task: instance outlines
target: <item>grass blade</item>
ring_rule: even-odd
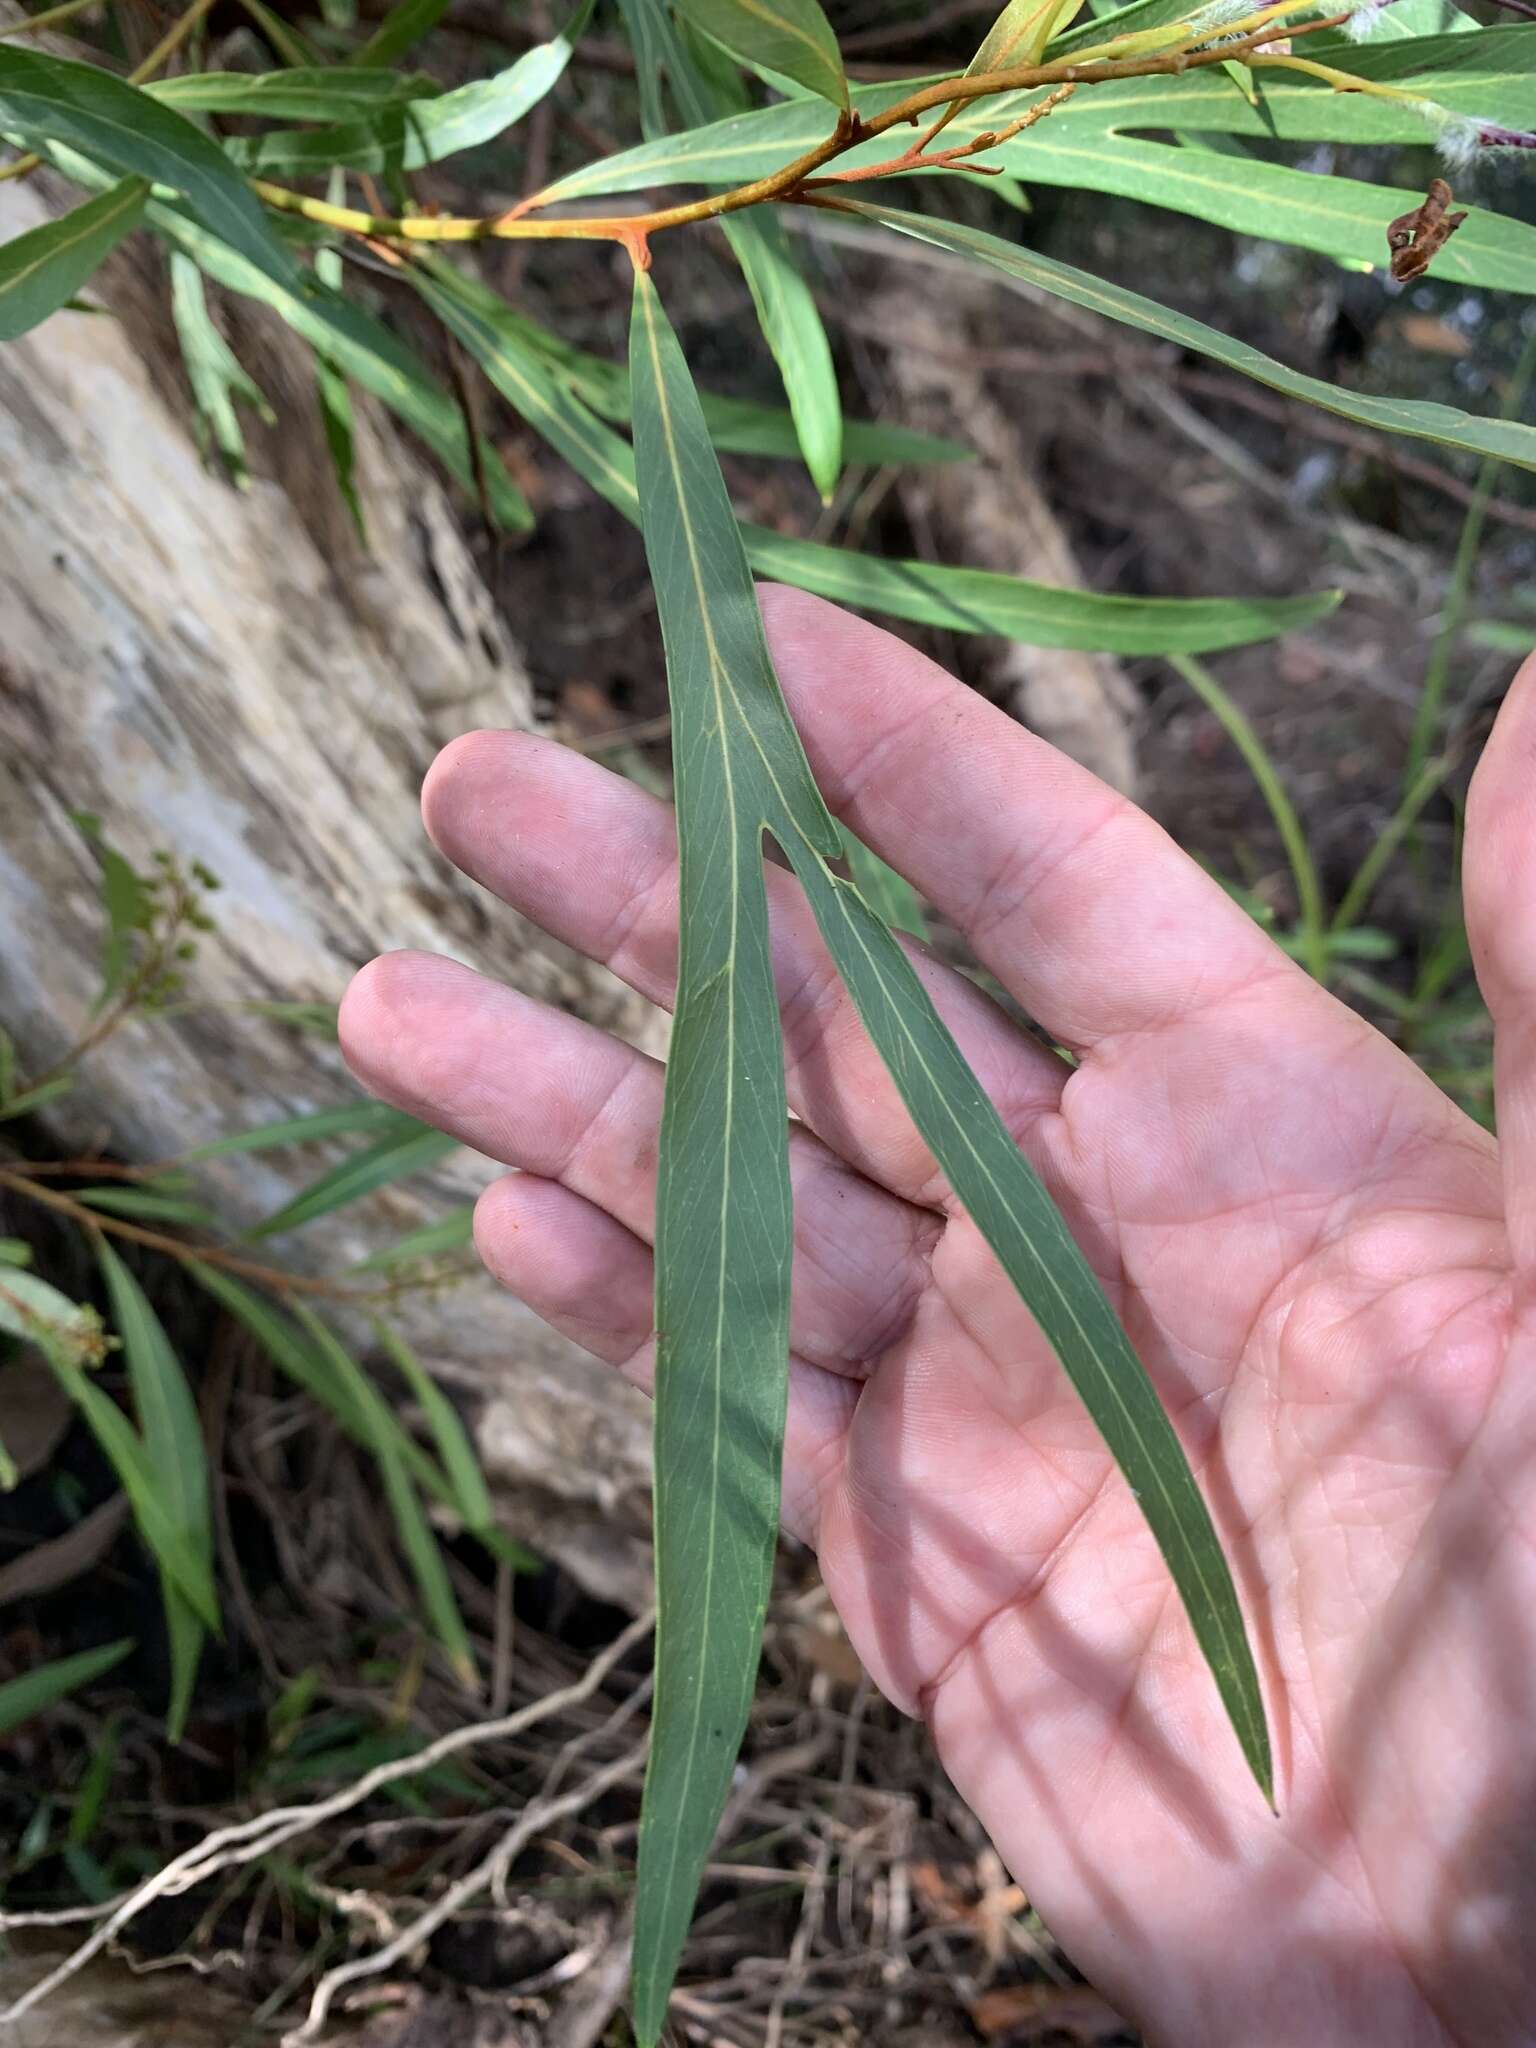
[[[149,189],[143,178],[127,178],[100,196],[87,201],[62,217],[15,237],[0,247],[0,342],[10,342],[37,325],[72,299],[116,244],[140,223]]]
[[[789,1232],[785,1184],[782,1062],[763,911],[761,834],[771,832],[798,873],[840,973],[919,1130],[1066,1371],[1144,1510],[1255,1778],[1269,1798],[1272,1771],[1262,1699],[1235,1590],[1208,1511],[1158,1396],[1074,1240],[937,1015],[900,944],[851,883],[832,872],[845,841],[819,796],[772,671],[745,552],[686,366],[647,274],[636,279],[631,358],[643,525],[667,653],[678,797],[682,937],[678,1009],[663,1112],[657,1230],[656,1528],[659,1611],[657,1703],[641,1830],[635,1958],[635,2030],[645,2048],[657,2040],[699,1873],[707,1857],[749,1700],[771,1560],[786,1377]]]
[[[202,1623],[216,1631],[220,1625],[218,1602],[210,1565],[187,1539],[174,1517],[161,1477],[150,1461],[144,1445],[120,1409],[79,1366],[43,1344],[44,1354],[81,1411],[118,1475],[132,1507],[135,1523],[161,1569],[163,1583],[169,1581]]]
[[[1217,719],[1252,773],[1284,845],[1297,897],[1303,965],[1324,986],[1329,979],[1329,952],[1322,890],[1303,827],[1272,761],[1245,714],[1205,666],[1186,657],[1174,657],[1171,665]]]
[[[406,1118],[407,1127],[389,1134],[332,1168],[247,1234],[257,1240],[301,1227],[408,1175],[426,1170],[459,1148],[456,1139]]]
[[[133,1639],[125,1639],[45,1664],[17,1678],[0,1685],[0,1738],[9,1734],[12,1730],[113,1668],[134,1648]]]
[[[380,1345],[409,1384],[431,1430],[441,1464],[452,1488],[454,1502],[467,1528],[478,1535],[492,1527],[495,1515],[481,1466],[455,1408],[394,1326],[375,1316],[371,1323]]]
[[[358,1273],[391,1269],[414,1260],[430,1258],[462,1249],[473,1242],[474,1205],[466,1204],[450,1212],[435,1222],[428,1224],[361,1260],[352,1270]]]
[[[281,1372],[312,1396],[358,1444],[371,1451],[383,1440],[389,1440],[415,1481],[437,1500],[454,1507],[455,1494],[447,1478],[401,1426],[370,1380],[336,1342],[316,1343],[312,1327],[325,1328],[314,1319],[303,1329],[261,1296],[228,1273],[191,1260],[186,1270],[248,1329]]]
[[[413,1443],[379,1392],[332,1331],[311,1309],[299,1302],[295,1311],[315,1353],[324,1360],[338,1386],[346,1388],[348,1402],[362,1419],[381,1472],[401,1542],[421,1594],[424,1611],[460,1682],[472,1688],[478,1679],[467,1632],[455,1601],[440,1549],[421,1505],[411,1474]]]
[[[107,1285],[114,1321],[121,1337],[148,1462],[158,1480],[168,1517],[212,1578],[213,1538],[205,1444],[197,1410],[183,1371],[160,1322],[133,1275],[106,1241],[98,1238],[96,1251]],[[178,1744],[184,1731],[205,1636],[202,1619],[172,1575],[162,1566],[162,1592],[171,1657],[171,1692],[167,1712],[167,1739]]]
[[[750,1708],[776,1543],[787,1375],[791,1221],[783,1060],[768,943],[761,790],[739,780],[740,701],[723,667],[724,612],[755,604],[750,587],[724,586],[712,566],[721,530],[739,556],[735,523],[683,361],[647,274],[637,273],[631,351],[637,466],[645,481],[643,529],[665,638],[671,698],[681,869],[679,982],[662,1122],[656,1225],[657,1321],[655,1529],[658,1608],[656,1707],[640,1834],[634,1971],[636,2036],[649,2048],[659,2039],[676,1964]]]
[[[376,1099],[358,1100],[239,1131],[197,1147],[180,1156],[188,1164],[231,1155],[319,1141],[330,1137],[364,1132],[391,1133],[408,1126],[420,1128],[416,1121]]]
[[[478,1686],[478,1674],[468,1634],[457,1606],[441,1552],[404,1463],[393,1446],[380,1448],[378,1458],[386,1493],[400,1541],[420,1593],[425,1616],[445,1652],[454,1675],[467,1690]]]
[[[193,1227],[211,1227],[213,1220],[204,1205],[185,1196],[144,1187],[105,1186],[74,1190],[73,1199],[101,1212],[143,1221],[162,1221]]]

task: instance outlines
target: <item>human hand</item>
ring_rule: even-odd
[[[790,1085],[796,1246],[784,1517],[814,1548],[852,1642],[884,1692],[928,1722],[947,1769],[1074,1960],[1167,2044],[1528,2044],[1536,2035],[1536,1292],[1536,661],[1512,690],[1473,786],[1464,848],[1468,926],[1495,1029],[1501,1151],[1385,1039],[1309,979],[1143,814],[890,636],[799,592],[767,590],[763,603],[778,672],[829,806],[942,910],[1021,1007],[1080,1057],[1069,1069],[959,974],[924,956],[919,969],[941,1012],[1093,1263],[1177,1426],[1233,1564],[1262,1672],[1276,1749],[1278,1820],[1257,1795],[1141,1513],[1009,1282],[946,1190],[835,977],[792,877],[767,871]],[[490,1270],[550,1322],[645,1386],[653,1361],[651,1235],[662,1068],[601,1032],[439,959],[395,954],[362,970],[342,1007],[343,1048],[366,1086],[519,1170],[481,1198],[475,1238]],[[528,735],[474,733],[443,752],[423,794],[428,831],[450,859],[537,923],[667,1004],[676,966],[676,875],[671,810],[593,763]]]

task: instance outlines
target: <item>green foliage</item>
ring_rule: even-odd
[[[935,246],[974,256],[1009,277],[1157,337],[1176,342],[1276,390],[1303,399],[1325,410],[1387,432],[1413,435],[1536,469],[1536,425],[1478,418],[1440,404],[1375,397],[1351,391],[1287,369],[1250,346],[1140,295],[975,229],[862,204],[856,209],[868,218]],[[1532,250],[1536,256],[1536,231],[1532,231]]]
[[[679,986],[662,1125],[657,1205],[656,1537],[658,1602],[657,1709],[641,1830],[635,1961],[637,2033],[648,2048],[660,2035],[667,1993],[744,1727],[773,1558],[786,1386],[791,1229],[782,1053],[769,951],[761,840],[769,832],[800,879],[835,964],[916,1125],[1082,1396],[1154,1531],[1255,1776],[1268,1798],[1273,1775],[1259,1684],[1227,1565],[1174,1431],[1086,1261],[954,1043],[890,929],[831,868],[845,842],[819,797],[772,671],[744,550],[683,357],[646,273],[637,274],[631,357],[643,526],[667,654],[681,856]]]
[[[297,1229],[408,1175],[426,1170],[457,1148],[455,1140],[397,1112],[382,1138],[332,1168],[251,1232],[251,1237],[262,1238]]]
[[[1324,616],[1337,600],[1332,595],[1279,600],[1133,599],[1041,584],[1004,574],[868,556],[744,523],[741,529],[751,563],[760,573],[857,606],[964,632],[1001,633],[1039,645],[1140,653],[1211,650],[1265,638]],[[443,262],[430,258],[416,265],[412,278],[427,303],[479,362],[490,380],[588,483],[627,517],[638,522],[642,510],[630,445],[590,410],[583,390],[526,332],[527,324],[490,293]]]
[[[122,1661],[134,1647],[132,1640],[123,1640],[46,1664],[0,1686],[0,1736],[6,1736],[14,1729],[84,1686],[91,1684]]]
[[[403,63],[445,16],[445,0],[404,0],[364,35],[351,0],[326,0],[302,30],[243,0],[284,68],[131,82],[102,67],[0,44],[0,134],[37,152],[88,196],[75,211],[0,248],[0,340],[20,335],[71,302],[119,238],[142,225],[169,250],[171,306],[207,442],[237,484],[247,468],[236,402],[267,406],[219,332],[208,286],[256,299],[308,344],[335,484],[361,534],[351,389],[383,401],[507,533],[530,531],[534,514],[474,414],[391,323],[407,292],[525,424],[644,535],[668,653],[681,851],[681,979],[662,1137],[658,1213],[657,1557],[661,1620],[654,1742],[641,1838],[636,1959],[637,2030],[654,2043],[747,1711],[773,1559],[786,1379],[791,1223],[782,1053],[768,954],[762,842],[770,834],[798,875],[838,970],[928,1146],[1030,1309],[1142,1503],[1256,1781],[1271,1786],[1263,1704],[1227,1565],[1170,1423],[1079,1251],[930,1005],[895,931],[924,932],[916,895],[827,815],[778,692],[752,596],[753,570],[868,609],[946,629],[1173,659],[1257,776],[1290,861],[1300,918],[1276,937],[1319,975],[1362,989],[1474,1113],[1486,1114],[1487,1043],[1456,918],[1430,944],[1408,994],[1369,975],[1394,942],[1359,922],[1383,871],[1441,785],[1445,663],[1462,619],[1481,511],[1499,463],[1536,468],[1536,432],[1512,401],[1504,419],[1335,385],[1284,364],[1141,293],[948,217],[955,161],[1027,185],[1120,195],[1357,266],[1387,267],[1386,226],[1422,194],[1308,169],[1308,150],[1453,141],[1481,155],[1487,130],[1536,128],[1536,24],[1478,25],[1445,0],[1393,0],[1359,43],[1318,27],[1323,5],[1285,17],[1307,70],[1226,14],[1222,42],[1175,0],[1145,0],[1074,23],[1076,0],[1008,0],[964,72],[850,89],[819,0],[620,0],[644,141],[560,177],[507,214],[455,221],[420,203],[413,174],[498,139],[562,85],[591,9],[499,71],[445,89]],[[893,259],[923,243],[1025,292],[1044,292],[1363,426],[1435,442],[1484,462],[1400,807],[1331,915],[1295,809],[1255,733],[1198,657],[1321,620],[1334,596],[1177,600],[1055,588],[985,570],[876,557],[737,519],[716,453],[800,457],[827,502],[845,465],[964,460],[967,450],[842,414],[835,363],[790,225],[829,203]],[[386,1315],[374,1337],[426,1424],[418,1443],[330,1321],[276,1304],[229,1269],[242,1261],[171,1236],[210,1221],[185,1181],[164,1175],[75,1189],[74,1218],[90,1230],[149,1230],[374,1460],[424,1621],[466,1687],[475,1663],[431,1515],[444,1514],[504,1562],[526,1561],[494,1527],[486,1483],[456,1413]],[[0,1332],[38,1347],[102,1444],[160,1573],[172,1647],[172,1733],[184,1724],[205,1632],[218,1626],[204,1454],[185,1373],[138,1284],[104,1244],[102,1262],[134,1417],[93,1376],[112,1342],[95,1313],[42,1281],[0,1240]],[[79,1053],[123,1018],[175,1002],[213,878],[166,855],[142,873],[86,819],[104,910],[101,990],[85,1039],[54,1070],[25,1080],[0,1036],[0,1120],[29,1114],[68,1090]],[[696,389],[647,272],[652,240],[705,219],[719,223],[786,389],[787,411]],[[637,268],[629,366],[572,347],[494,292],[456,245],[545,234],[618,246]],[[350,1102],[218,1136],[189,1163],[346,1136],[363,1142],[255,1229],[260,1240],[298,1229],[444,1158],[453,1141],[390,1109]],[[1536,227],[1479,205],[1433,261],[1446,283],[1536,294]],[[303,1681],[272,1715],[283,1770],[322,1772],[384,1740],[370,1727],[310,1727]],[[389,1294],[469,1244],[473,1212],[462,1206],[360,1262]],[[86,1847],[111,1764],[80,1786],[67,1850],[84,1891],[104,1882]],[[899,213],[826,181],[896,169],[925,210]],[[645,211],[570,213],[657,187],[705,196]],[[267,1004],[301,1028],[335,1031],[324,1005]],[[66,1689],[106,1667],[71,1659],[32,1676]],[[1004,66],[1040,73],[1002,90],[969,91]],[[1486,646],[1526,632],[1498,620],[1474,622]]]
[[[133,86],[96,67],[0,43],[0,128],[34,145],[64,144],[79,151],[88,161],[122,176],[139,177],[181,193],[212,232],[277,284],[299,289],[301,281],[294,259],[273,232],[263,208],[222,149],[187,118]]]
[[[847,105],[848,91],[835,36],[817,0],[678,0],[684,17],[739,57],[787,77],[840,107]]]
[[[844,454],[841,405],[830,347],[813,298],[800,272],[782,222],[767,212],[726,220],[723,229],[751,293],[763,334],[780,369],[807,469],[826,503],[830,501]],[[660,136],[668,130],[662,102],[669,95],[688,127],[695,127],[740,109],[703,61],[698,43],[690,45],[663,0],[619,0],[642,74],[642,126],[648,136]],[[710,8],[701,8],[691,18],[710,29]]]
[[[231,480],[242,488],[248,481],[243,434],[236,413],[237,400],[251,407],[268,425],[276,424],[276,416],[266,398],[243,368],[213,321],[207,308],[202,271],[180,250],[172,250],[170,260],[172,312],[197,410],[199,433],[206,449],[215,450]]]
[[[0,246],[0,342],[13,340],[68,303],[119,241],[139,224],[149,188],[143,179],[130,178],[58,220],[46,223]]]
[[[161,1324],[136,1280],[104,1240],[96,1249],[106,1282],[113,1318],[121,1338],[148,1465],[154,1475],[166,1518],[212,1585],[213,1538],[206,1457],[197,1410],[183,1372]],[[162,1590],[171,1653],[172,1687],[167,1719],[168,1739],[179,1743],[184,1730],[205,1634],[204,1616],[162,1564]]]

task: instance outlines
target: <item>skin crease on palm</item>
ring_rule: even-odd
[[[1069,1069],[956,973],[915,950],[934,999],[1090,1257],[1177,1425],[1233,1564],[1259,1660],[1276,1752],[1278,1817],[1255,1790],[1140,1513],[1011,1287],[938,1176],[833,974],[791,877],[767,870],[790,1088],[797,1235],[784,1517],[813,1547],[854,1646],[889,1698],[927,1721],[947,1769],[1074,1960],[1160,2044],[1510,2044],[1536,2041],[1536,660],[1525,665],[1475,775],[1465,837],[1465,902],[1478,973],[1495,1022],[1500,1149],[1381,1036],[1311,981],[1144,815],[891,636],[800,592],[767,589],[762,602],[781,681],[830,806],[964,932],[984,966],[1080,1063]],[[345,1053],[365,1085],[518,1170],[481,1198],[476,1241],[491,1271],[546,1319],[645,1386],[652,1366],[651,1236],[662,1069],[600,1032],[443,960],[399,953],[363,970],[342,1008]],[[426,781],[426,828],[447,858],[527,916],[665,1004],[675,969],[675,845],[669,808],[591,762],[532,736],[479,732],[452,743]]]

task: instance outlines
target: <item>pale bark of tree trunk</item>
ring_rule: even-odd
[[[91,288],[112,317],[65,311],[0,355],[0,1023],[16,1041],[22,1075],[45,1071],[86,1028],[97,983],[103,926],[93,857],[70,813],[98,812],[106,837],[142,868],[161,846],[218,874],[217,927],[190,971],[186,1013],[131,1022],[85,1059],[75,1091],[47,1111],[62,1148],[158,1160],[235,1128],[313,1109],[355,1093],[331,1044],[231,1007],[252,999],[336,1001],[352,969],[380,950],[408,946],[448,953],[634,1038],[654,1032],[647,1010],[624,991],[463,880],[428,845],[416,811],[420,779],[440,743],[474,725],[531,726],[528,674],[495,615],[439,484],[386,421],[360,406],[359,479],[371,547],[359,546],[327,470],[305,353],[278,322],[240,303],[219,310],[248,369],[277,405],[282,427],[254,445],[252,487],[238,492],[201,462],[190,429],[155,250],[140,236]],[[644,1407],[625,1385],[481,1282],[408,1308],[403,1321],[429,1366],[467,1391],[508,1526],[604,1596],[634,1605],[647,1586],[648,1432]],[[276,1248],[310,1270],[331,1271],[475,1191],[490,1169],[466,1159],[433,1176],[427,1196],[393,1190]],[[272,1210],[337,1156],[310,1148],[214,1162],[197,1176],[222,1218],[243,1225]],[[37,179],[0,185],[0,240],[77,198]]]

